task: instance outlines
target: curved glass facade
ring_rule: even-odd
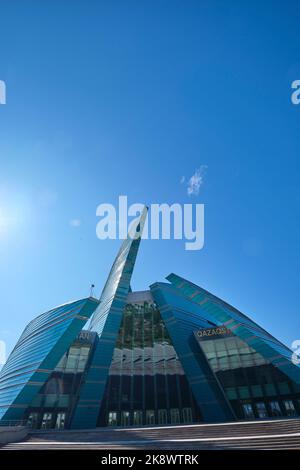
[[[28,324],[0,373],[0,418],[2,422],[9,420],[22,420],[32,401],[48,379],[56,365],[94,311],[99,302],[95,299],[89,298],[65,304],[42,314]]]
[[[291,361],[292,352],[279,341],[241,312],[200,287],[174,274],[167,276],[168,283],[156,282],[148,291],[131,292],[130,284],[146,214],[145,208],[136,229],[135,236],[124,241],[113,265],[99,301],[91,297],[62,305],[38,316],[27,326],[0,373],[0,425],[10,420],[27,420],[31,426],[45,428],[92,428],[98,426],[131,426],[233,421],[239,419],[261,419],[273,417],[300,415],[300,367]],[[88,319],[92,319],[89,330],[82,330]]]
[[[200,412],[191,392],[188,382],[169,335],[155,303],[152,300],[138,303],[126,305],[121,326],[109,371],[109,376],[99,418],[98,425],[139,425],[146,424],[150,425],[171,423],[175,424],[196,422],[201,420]]]
[[[268,360],[235,335],[226,333],[225,335],[211,339],[204,337],[199,343],[209,363],[224,391],[238,419],[249,419],[300,415],[300,387]]]
[[[29,422],[32,427],[48,429],[53,428],[61,429],[66,427],[70,427],[70,421],[78,399],[78,395],[82,381],[83,375],[91,356],[96,338],[96,333],[90,332],[86,330],[82,330],[56,366],[47,381],[33,400],[27,410],[25,417]]]

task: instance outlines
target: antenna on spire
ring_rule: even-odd
[[[93,284],[91,284],[90,289],[90,297],[93,297],[95,285]]]

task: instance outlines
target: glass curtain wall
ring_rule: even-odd
[[[51,428],[62,429],[68,426],[73,409],[76,403],[82,376],[89,358],[90,350],[96,335],[93,333],[87,332],[83,330],[69,349],[61,359],[38,395],[36,396],[28,410],[27,415],[28,425],[34,428],[38,428],[47,429]]]
[[[206,339],[198,341],[210,365],[226,394],[236,415],[240,419],[262,419],[271,417],[292,416],[300,413],[299,399],[300,395],[299,386],[291,381],[285,374],[271,364],[258,353],[239,338],[233,335],[213,339]]]
[[[127,304],[125,310],[114,353],[98,423],[99,426],[160,425],[199,422],[201,419],[199,410],[196,405],[183,370],[159,312],[154,303],[150,302],[142,302],[137,304]]]

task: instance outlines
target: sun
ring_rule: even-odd
[[[22,209],[21,207],[17,207],[6,205],[8,206],[1,206],[0,204],[0,235],[2,236],[5,234],[10,232],[15,229],[22,219]]]
[[[32,202],[27,194],[16,191],[4,191],[2,187],[2,192],[0,188],[0,236],[2,242],[5,238],[18,237],[17,238],[24,235],[24,230],[30,226],[29,222],[31,221],[32,207]]]

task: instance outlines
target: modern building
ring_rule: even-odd
[[[108,426],[133,426],[247,420],[300,415],[300,367],[291,361],[291,351],[279,341],[241,312],[202,288],[174,274],[169,275],[166,282],[158,282],[141,292],[131,292],[130,283],[146,215],[144,210],[133,237],[128,237],[123,243],[113,265],[99,300],[91,297],[62,305],[40,315],[28,324],[0,373],[0,425],[15,420],[26,420],[33,428],[80,429]]]

